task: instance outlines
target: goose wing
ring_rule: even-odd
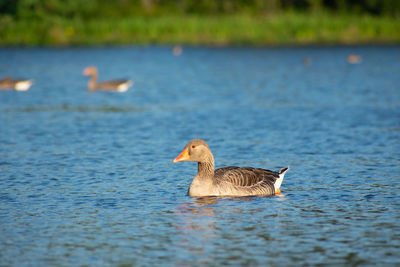
[[[246,167],[240,167],[233,166],[221,168],[216,170],[214,176],[218,184],[219,183],[227,183],[233,186],[238,187],[249,187],[270,186],[273,188],[274,182],[279,178],[279,174],[280,173],[260,168]]]
[[[7,76],[3,78],[0,81],[0,88],[3,89],[9,89],[13,88],[14,84],[14,82],[10,76]]]
[[[132,85],[132,81],[128,80],[110,80],[112,81],[108,81],[102,82],[96,85],[97,90],[98,89],[109,90],[122,91],[120,92],[125,91]]]

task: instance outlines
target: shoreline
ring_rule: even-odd
[[[250,47],[337,46],[396,45],[400,44],[400,17],[375,17],[367,15],[317,14],[313,15],[304,13],[284,13],[270,16],[252,16],[247,14],[227,15],[222,16],[196,15],[181,16],[171,15],[166,15],[155,17],[131,17],[92,19],[88,20],[51,17],[41,20],[16,20],[8,16],[0,16],[0,47],[61,47],[92,46],[171,45],[223,47]]]
[[[314,48],[320,49],[339,48],[368,48],[379,47],[396,48],[400,46],[400,42],[398,43],[379,43],[357,44],[322,44],[292,45],[288,44],[278,45],[237,45],[233,44],[221,45],[206,45],[200,44],[196,45],[188,44],[162,44],[158,43],[146,44],[113,44],[79,45],[9,45],[0,45],[0,49],[52,49],[56,50],[61,49],[70,49],[91,48],[95,49],[110,48],[140,48],[144,49],[157,47],[164,48],[170,48],[172,49],[175,45],[179,45],[183,48],[199,48],[222,49],[226,48],[239,49],[243,48],[256,49],[291,49]]]

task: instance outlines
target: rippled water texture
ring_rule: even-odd
[[[171,47],[124,47],[120,48],[27,49],[0,49],[0,76],[10,75],[35,79],[35,83],[28,92],[0,91],[0,265],[24,266],[61,265],[66,266],[89,265],[123,265],[148,266],[168,264],[177,266],[210,265],[292,266],[321,264],[352,265],[400,265],[400,47],[258,48],[183,48],[182,56],[173,56]],[[198,199],[186,196],[187,187],[198,168],[194,162],[171,163],[191,138],[204,138],[214,153],[217,167],[232,165],[262,167],[272,169],[290,166],[282,186],[282,195],[270,197]],[[82,69],[89,65],[98,65],[101,80],[117,78],[132,78],[136,84],[126,93],[90,93],[86,91],[87,77],[82,76]],[[348,64],[345,59],[352,52],[362,56],[361,64]],[[312,59],[309,66],[302,64],[305,57]]]

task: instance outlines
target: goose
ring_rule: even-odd
[[[311,62],[311,58],[307,56],[308,57],[303,58],[303,65],[306,66],[310,66]]]
[[[172,51],[174,56],[179,56],[181,55],[183,50],[182,47],[183,46],[177,45],[174,46]]]
[[[0,80],[0,89],[3,90],[10,90],[23,91],[27,91],[33,83],[33,80],[29,79],[13,79],[9,76],[7,76]]]
[[[83,74],[87,76],[92,76],[91,77],[88,83],[88,87],[89,91],[103,91],[122,92],[126,92],[131,85],[133,84],[132,81],[128,80],[117,80],[107,81],[99,83],[97,83],[98,73],[97,68],[93,66],[89,66],[84,69]]]
[[[347,57],[347,62],[351,64],[358,64],[362,62],[362,57],[360,55],[356,54],[349,54]]]
[[[272,171],[260,168],[246,167],[239,167],[233,166],[214,169],[214,160],[213,155],[209,147],[205,141],[200,139],[195,139],[188,142],[181,153],[173,160],[174,163],[184,161],[191,161],[198,162],[198,171],[196,175],[193,179],[188,190],[188,195],[197,197],[210,196],[262,196],[280,194],[280,189],[285,173],[290,169],[287,167],[276,171]]]

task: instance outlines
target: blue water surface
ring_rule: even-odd
[[[181,56],[173,56],[171,47],[150,47],[46,48],[0,48],[0,76],[34,78],[35,84],[26,92],[0,91],[0,266],[201,266],[289,266],[326,264],[339,265],[400,265],[400,47],[209,48],[185,47]],[[188,185],[198,169],[193,162],[171,163],[193,137],[206,140],[214,154],[217,167],[232,165],[259,167],[273,169],[290,166],[282,186],[281,196],[234,198],[194,198],[186,195]],[[82,76],[83,68],[96,64],[100,73],[100,80],[130,78],[136,84],[125,93],[87,92],[87,77]],[[361,64],[348,64],[346,58],[349,53],[358,53],[362,58]],[[307,56],[311,60],[308,66],[302,63]]]

